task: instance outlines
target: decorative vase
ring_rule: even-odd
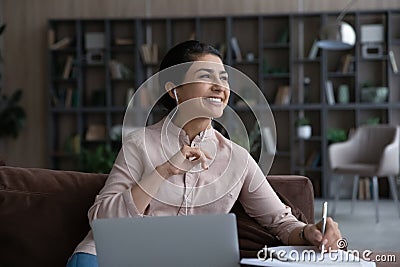
[[[311,137],[312,133],[312,129],[310,125],[302,125],[297,127],[297,134],[298,138],[303,139],[309,139]]]
[[[343,84],[339,86],[338,91],[338,102],[344,104],[349,103],[349,89],[348,85]]]

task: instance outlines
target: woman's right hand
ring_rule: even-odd
[[[213,159],[206,151],[202,151],[200,148],[196,148],[188,146],[189,145],[184,145],[180,150],[165,163],[157,167],[158,173],[166,179],[167,179],[171,176],[185,173],[191,170],[195,165],[201,164],[201,166],[204,170],[208,170],[207,159]]]

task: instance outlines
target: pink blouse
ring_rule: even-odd
[[[124,137],[122,147],[103,189],[99,192],[94,204],[88,212],[89,222],[98,218],[155,216],[163,216],[228,213],[238,198],[248,215],[254,218],[269,231],[287,244],[290,232],[295,228],[306,225],[298,220],[291,214],[291,209],[282,203],[268,182],[257,164],[245,149],[227,139],[214,129],[210,128],[201,133],[190,143],[189,139],[184,130],[176,126],[168,119],[164,119],[157,123],[135,131]],[[164,181],[143,214],[138,211],[132,198],[131,189],[138,181],[155,172],[155,168],[165,162],[181,149],[183,144],[197,147],[208,152],[212,156],[207,170],[199,170],[195,168],[183,175],[175,175]],[[75,251],[96,254],[92,231],[90,231],[83,241],[78,245]]]

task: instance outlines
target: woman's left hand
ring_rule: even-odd
[[[304,232],[304,236],[311,244],[316,246],[320,249],[322,249],[322,244],[324,244],[325,250],[335,250],[339,249],[338,245],[338,241],[342,238],[340,231],[338,227],[338,223],[334,221],[331,217],[327,217],[325,234],[323,236],[321,231],[322,227],[322,220],[316,224],[310,224],[305,227]]]

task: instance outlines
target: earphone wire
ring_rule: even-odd
[[[179,215],[179,213],[182,208],[184,203],[185,203],[185,216],[189,215],[188,214],[188,200],[189,196],[193,193],[195,186],[198,182],[200,178],[200,173],[197,173],[197,178],[194,184],[195,185],[190,188],[190,192],[187,194],[186,193],[187,189],[186,182],[186,174],[184,174],[184,193],[182,201],[179,207],[176,215]]]
[[[193,194],[194,189],[200,178],[200,172],[204,170],[199,170],[201,171],[191,172],[193,173],[197,173],[197,178],[194,184],[190,189],[189,193],[187,193],[186,178],[186,172],[184,175],[184,193],[182,201],[178,209],[177,214],[178,215],[184,203],[185,203],[185,216],[189,215],[188,214],[188,199],[191,194]],[[167,124],[166,128],[167,130],[169,126],[172,121],[173,118],[176,114],[178,110],[179,103],[177,93],[175,88],[173,92],[173,93],[175,97],[177,105],[175,110],[173,114],[171,115],[170,119]],[[206,131],[201,132],[201,137],[199,143],[199,144],[203,142],[205,135]],[[169,142],[168,138],[168,134],[167,137],[168,142]],[[212,122],[213,118],[211,118]]]

